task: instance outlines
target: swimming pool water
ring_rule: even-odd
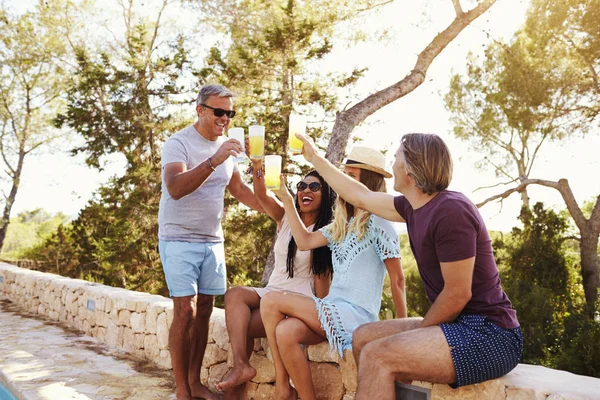
[[[7,388],[0,383],[0,400],[17,400],[15,396],[10,392],[9,392]]]

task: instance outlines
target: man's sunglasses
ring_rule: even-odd
[[[312,182],[309,184],[303,181],[300,181],[296,186],[298,191],[300,192],[304,191],[307,187],[309,188],[311,192],[315,192],[319,191],[322,187],[322,185],[318,182]]]
[[[214,116],[218,117],[222,117],[223,115],[227,115],[227,117],[231,119],[232,118],[236,115],[236,111],[232,110],[225,110],[220,108],[216,108],[209,106],[205,104],[199,104],[202,106],[209,109],[213,110]]]

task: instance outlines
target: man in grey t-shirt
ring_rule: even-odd
[[[169,342],[172,365],[177,387],[176,394],[178,400],[197,398],[217,399],[200,381],[200,371],[207,342],[209,322],[215,295],[225,294],[226,286],[226,271],[221,221],[223,214],[225,188],[242,203],[256,210],[262,211],[252,191],[242,180],[236,165],[231,157],[243,151],[240,143],[236,140],[223,137],[231,118],[235,115],[231,91],[221,85],[207,85],[201,89],[196,101],[197,121],[168,138],[164,145],[161,156],[162,170],[162,193],[159,209],[159,250],[167,284],[174,304],[174,318],[170,329]]]

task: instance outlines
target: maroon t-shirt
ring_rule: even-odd
[[[421,208],[414,210],[404,196],[394,197],[394,207],[406,222],[410,243],[429,301],[433,303],[445,285],[441,271],[440,262],[454,262],[475,256],[475,262],[472,286],[472,296],[461,313],[465,315],[476,315],[488,317],[492,322],[505,329],[515,328],[519,326],[515,311],[509,299],[502,289],[489,235],[484,222],[476,206],[462,193],[446,190],[441,192]]]

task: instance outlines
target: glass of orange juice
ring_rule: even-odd
[[[282,158],[280,155],[266,155],[265,158],[265,180],[266,188],[272,190],[279,190],[281,184],[280,179],[281,174]]]
[[[250,158],[256,160],[263,159],[264,155],[264,148],[265,126],[253,125],[249,127],[249,136],[250,154]]]
[[[292,154],[301,154],[303,147],[303,142],[295,136],[296,133],[305,134],[306,130],[306,117],[302,115],[291,112],[289,120],[289,149]]]

